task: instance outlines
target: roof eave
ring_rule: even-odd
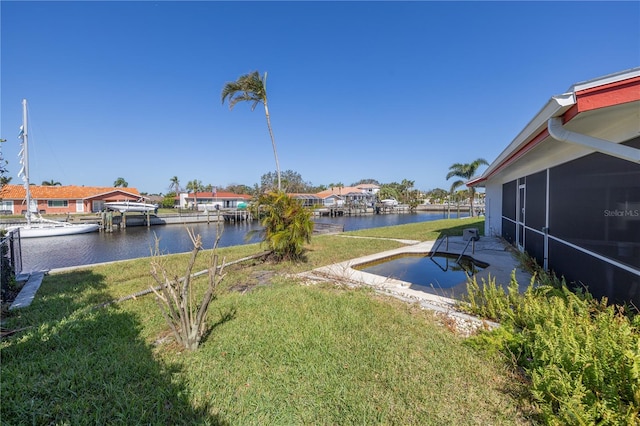
[[[576,104],[575,92],[568,92],[563,94],[552,96],[549,100],[534,117],[516,137],[489,166],[482,175],[467,182],[466,186],[476,186],[485,181],[511,159],[539,134],[546,131],[549,118],[560,116]]]
[[[489,166],[480,177],[470,180],[466,185],[471,186],[478,186],[505,167],[522,156],[532,148],[549,136],[548,129],[549,119],[567,114],[570,120],[578,111],[578,93],[593,89],[630,81],[637,80],[640,76],[640,67],[622,71],[572,85],[567,92],[559,95],[553,96],[509,145]],[[624,103],[630,100],[625,98]]]

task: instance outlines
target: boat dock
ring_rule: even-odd
[[[71,216],[67,220],[72,223],[97,223],[100,227],[100,231],[110,232],[132,226],[150,226],[174,224],[201,223],[214,223],[225,220],[224,213],[212,212],[198,212],[167,214],[158,215],[146,213],[134,212],[127,213],[109,212],[103,212],[93,215]]]
[[[233,222],[248,221],[253,220],[253,216],[249,211],[245,210],[236,210],[232,211],[228,211],[222,213],[223,220],[229,222]]]
[[[330,217],[345,216],[353,216],[377,214],[392,214],[407,213],[411,211],[410,207],[407,205],[402,205],[392,206],[380,203],[379,203],[372,207],[350,206],[323,207],[314,209],[312,214],[315,216],[326,216]]]

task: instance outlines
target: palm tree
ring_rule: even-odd
[[[8,161],[5,160],[3,156],[0,147],[0,185],[3,186],[9,183],[9,182],[11,178],[8,178],[9,180],[5,180],[7,179],[5,175],[8,171],[6,168]],[[6,139],[4,139],[0,138],[0,143],[6,142]]]
[[[227,97],[230,109],[231,111],[237,102],[244,101],[252,102],[251,109],[253,112],[258,103],[262,103],[264,106],[267,123],[275,159],[278,183],[278,191],[281,191],[281,176],[275,141],[273,135],[268,107],[266,87],[267,72],[264,73],[264,77],[261,77],[258,71],[240,76],[236,81],[226,83],[223,88],[221,96],[223,105]]]
[[[262,230],[251,231],[249,235],[258,233],[263,235],[263,240],[272,252],[276,260],[287,260],[296,261],[301,260],[303,256],[305,243],[310,243],[314,225],[311,219],[311,211],[303,206],[299,200],[290,197],[286,194],[280,191],[261,195],[258,201],[258,205],[262,206],[264,215],[261,220]]]
[[[54,181],[56,180],[52,179],[49,181],[43,181],[41,185],[44,186],[61,186],[61,183],[58,181]]]
[[[179,194],[180,190],[180,186],[179,179],[177,176],[175,176],[170,179],[170,184],[169,189],[174,191],[177,194]]]
[[[451,190],[452,194],[455,189],[471,179],[476,173],[478,168],[482,165],[488,165],[488,162],[484,158],[479,158],[471,163],[466,164],[456,163],[450,166],[449,170],[450,170],[446,177],[447,180],[454,176],[463,178],[466,180],[458,180],[452,183]],[[474,216],[474,209],[475,187],[469,187],[471,208],[471,216]]]
[[[113,186],[116,187],[128,187],[128,184],[124,178],[120,177],[118,177],[114,182]]]
[[[198,209],[197,204],[197,193],[201,190],[203,186],[201,181],[200,180],[194,179],[193,181],[189,181],[186,186],[186,189],[189,190],[193,191],[194,195],[194,209],[196,210]]]
[[[403,179],[400,185],[402,190],[403,202],[407,204],[409,204],[411,200],[409,195],[411,188],[415,185],[415,181],[411,180]]]

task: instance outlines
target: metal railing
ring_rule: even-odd
[[[443,235],[445,236],[438,240],[437,240],[435,245],[433,249],[432,248],[430,257],[433,258],[433,257],[442,243],[445,241],[446,241],[446,245],[445,249],[448,250],[449,244],[448,235]]]
[[[445,248],[448,252],[449,246],[449,242],[448,235],[444,235],[442,238],[438,239],[432,249],[430,254],[430,258],[433,258],[444,241],[447,243]],[[456,263],[459,263],[464,254],[470,245],[472,245],[472,253],[475,253],[475,243],[476,239],[471,237],[457,258]]]
[[[472,254],[476,253],[475,252],[475,239],[471,237],[460,254],[456,261],[456,263],[459,263],[462,257],[469,246],[471,243],[472,245]]]
[[[22,272],[22,260],[21,243],[19,229],[14,229],[16,230],[7,231],[7,234],[0,239],[0,279],[2,288],[6,288],[12,278],[14,278]]]

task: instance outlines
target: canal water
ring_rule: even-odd
[[[189,252],[193,247],[186,230],[187,226],[202,237],[204,249],[212,249],[216,236],[217,223],[194,223],[186,225],[167,225],[147,227],[143,226],[131,227],[110,233],[98,232],[68,236],[22,239],[22,249],[23,271],[49,270],[53,269],[151,256],[157,237],[162,254],[173,254]],[[417,213],[353,216],[316,219],[317,222],[343,225],[345,231],[355,230],[437,220],[446,218],[446,213],[418,212]],[[261,229],[257,221],[235,223],[224,223],[219,247],[223,247],[258,242],[259,238],[256,234],[250,240],[245,239],[249,231]]]

